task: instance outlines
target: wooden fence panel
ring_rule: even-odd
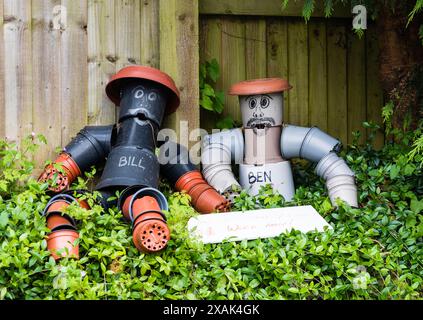
[[[347,70],[346,29],[345,24],[337,21],[335,22],[328,23],[327,30],[327,42],[328,86],[328,133],[335,137],[340,139],[345,144],[347,144],[348,130],[347,111]]]
[[[67,23],[61,35],[61,45],[60,49],[61,55],[61,95],[62,117],[62,146],[66,145],[77,133],[83,127],[87,124],[88,116],[88,95],[87,91],[88,85],[88,76],[87,54],[88,50],[87,29],[87,0],[62,0],[62,6],[66,7],[67,15]]]
[[[380,110],[383,101],[382,92],[377,77],[377,49],[375,28],[370,24],[364,40],[359,40],[348,33],[351,15],[348,10],[336,10],[334,19],[312,18],[307,26],[299,15],[298,4],[292,4],[282,13],[275,9],[279,0],[260,1],[252,0],[239,1],[181,0],[0,0],[0,135],[18,141],[31,132],[45,135],[49,144],[35,156],[38,165],[53,157],[57,147],[63,147],[86,124],[109,124],[115,122],[117,110],[105,95],[104,89],[111,75],[124,66],[131,64],[143,64],[158,67],[172,76],[181,92],[181,106],[177,112],[166,120],[164,126],[178,129],[180,121],[187,121],[190,129],[199,127],[200,108],[198,102],[198,61],[217,59],[221,67],[221,77],[215,87],[226,92],[223,116],[232,115],[235,120],[241,120],[238,98],[226,94],[233,83],[250,78],[267,77],[286,77],[295,86],[285,98],[284,120],[293,124],[318,126],[348,143],[352,138],[350,131],[361,130],[366,137],[361,121],[372,120],[382,125]],[[202,126],[210,131],[219,117],[201,109]],[[66,9],[65,21],[57,18],[61,7]],[[376,139],[379,146],[383,143],[383,133],[379,132]],[[321,17],[321,11],[318,7],[315,17]],[[252,10],[259,5],[260,11]]]
[[[4,50],[3,27],[3,18],[4,14],[3,5],[3,1],[0,1],[0,76],[0,90],[0,138],[4,137],[5,135],[5,112],[4,89],[4,71],[5,73],[4,64]]]
[[[245,17],[232,13],[232,15],[200,15],[201,23],[200,38],[202,38],[200,54],[202,62],[216,58],[220,65],[221,78],[215,88],[227,92],[232,84],[238,81],[266,76],[287,78],[293,87],[285,96],[284,119],[286,123],[305,126],[316,126],[341,139],[344,144],[352,142],[352,131],[361,131],[361,143],[366,137],[366,132],[361,123],[372,118],[380,123],[381,89],[377,81],[375,39],[369,40],[366,34],[362,40],[349,31],[350,19],[334,19],[312,18],[306,25],[302,18],[284,17],[255,17],[251,15]],[[241,119],[237,98],[226,95],[224,115],[232,115],[237,121]],[[217,118],[209,112],[202,110],[201,125],[210,132]],[[373,59],[372,72],[369,71],[369,59]]]
[[[32,40],[31,27],[31,5],[25,0],[5,0],[3,4],[3,26],[4,54],[3,58],[4,66],[4,90],[5,112],[5,131],[6,137],[10,140],[19,141],[32,132],[32,67],[31,44]]]
[[[307,26],[303,21],[296,19],[288,24],[288,79],[293,88],[288,93],[288,118],[284,121],[295,125],[306,126],[309,124],[308,119],[308,90],[309,86],[308,75],[308,37]]]
[[[327,64],[326,25],[326,21],[322,20],[318,20],[309,22],[309,84],[309,123],[316,126],[325,131],[327,130],[327,119],[328,115],[327,110]]]
[[[110,101],[105,92],[105,86],[110,78],[116,71],[116,56],[114,0],[105,0],[101,1],[89,1],[88,6],[88,103],[88,123],[94,125],[101,124],[105,125],[115,123],[116,119],[115,115],[116,109],[115,105]]]
[[[35,157],[36,163],[41,167],[45,161],[54,157],[56,153],[55,149],[62,146],[62,138],[61,134],[62,128],[61,97],[60,93],[61,89],[61,27],[51,24],[53,8],[60,5],[60,1],[38,2],[34,1],[32,6],[33,28],[32,61],[33,59],[33,80],[32,89],[33,93],[34,133],[43,135],[47,138],[48,145],[42,145]]]
[[[267,77],[274,77],[287,78],[289,74],[288,73],[288,34],[287,21],[280,19],[267,19]],[[289,115],[288,111],[288,94],[284,94],[284,119],[287,120]]]

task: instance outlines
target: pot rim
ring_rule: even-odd
[[[149,80],[164,86],[170,94],[169,100],[166,107],[165,114],[173,113],[178,107],[180,103],[180,94],[172,78],[166,73],[158,69],[152,67],[139,65],[131,65],[121,69],[115,74],[111,78],[109,82],[106,86],[106,94],[115,105],[119,105],[121,100],[120,91],[126,80],[133,79],[140,79]]]
[[[291,89],[292,87],[286,79],[278,78],[261,78],[257,79],[246,80],[233,84],[230,89],[228,95],[254,95],[259,94],[272,93],[283,92]]]

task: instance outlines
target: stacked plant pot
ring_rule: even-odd
[[[256,195],[262,186],[269,184],[284,197],[285,200],[290,201],[295,193],[294,184],[290,162],[283,158],[281,154],[280,143],[280,137],[282,129],[284,101],[283,96],[285,91],[289,90],[291,87],[285,79],[275,78],[265,78],[239,82],[233,85],[228,94],[239,96],[239,101],[241,109],[245,144],[243,161],[240,165],[239,170],[240,183],[242,187],[247,190],[249,194]]]
[[[149,252],[160,251],[165,247],[169,238],[170,232],[162,211],[167,210],[167,203],[158,207],[156,203],[167,201],[158,189],[160,166],[154,151],[157,145],[157,135],[163,119],[164,115],[175,111],[179,104],[179,93],[172,79],[166,74],[157,69],[144,66],[127,66],[114,75],[106,87],[106,92],[108,96],[116,105],[120,106],[117,131],[100,180],[95,189],[108,193],[118,190],[123,190],[119,202],[120,209],[123,211],[125,203],[127,204],[125,217],[132,222],[134,243],[140,251]],[[155,230],[159,229],[166,235],[159,244],[152,246],[147,244],[156,238]],[[140,207],[137,203],[144,200],[133,197],[144,195],[146,190],[150,190],[149,196],[155,201],[144,201]],[[152,235],[148,240],[141,238],[146,235]],[[129,206],[131,199],[135,201],[134,206]],[[156,216],[153,220],[152,216]]]
[[[168,141],[160,147],[159,160],[161,164],[161,173],[177,191],[182,191],[186,192],[190,195],[192,204],[197,211],[203,214],[217,212],[224,212],[229,210],[229,202],[226,198],[222,196],[212,187],[206,182],[201,173],[191,161],[187,148],[179,144],[172,141]]]
[[[89,209],[89,207],[86,201],[78,199],[77,194],[81,195],[85,191],[68,191],[64,193],[56,195],[49,200],[43,213],[46,218],[47,226],[51,231],[47,237],[47,248],[51,253],[53,258],[57,260],[64,257],[73,258],[79,258],[79,247],[76,241],[79,237],[76,221],[67,213],[67,209],[71,204],[75,203],[82,208]]]

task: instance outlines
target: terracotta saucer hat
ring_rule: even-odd
[[[259,94],[274,93],[286,91],[291,89],[292,87],[286,79],[278,78],[263,78],[259,79],[246,80],[236,83],[232,85],[229,91],[229,95],[254,95]]]
[[[113,75],[106,87],[106,94],[116,105],[120,105],[120,90],[127,80],[136,78],[149,80],[160,84],[168,89],[169,97],[165,114],[173,113],[179,107],[180,101],[179,92],[172,78],[167,74],[155,68],[153,68],[148,66],[132,65],[123,68]]]

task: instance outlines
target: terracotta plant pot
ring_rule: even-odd
[[[54,180],[54,185],[49,186],[49,190],[53,192],[58,193],[68,189],[77,176],[81,175],[81,171],[77,164],[71,156],[68,153],[64,152],[58,156],[52,164],[46,166],[44,170],[38,179],[38,181],[43,182]],[[62,166],[63,172],[59,172],[54,166],[54,164],[58,164]]]
[[[121,101],[121,91],[126,85],[129,80],[140,79],[147,80],[153,83],[158,84],[167,90],[167,95],[168,95],[165,114],[169,114],[175,111],[178,107],[180,103],[179,92],[172,78],[165,73],[157,69],[146,66],[132,65],[123,68],[113,75],[106,87],[106,94],[116,105],[120,105]]]
[[[189,172],[184,175],[180,177],[175,185],[176,190],[181,191],[186,191],[190,195],[192,203],[194,207],[198,212],[202,213],[223,212],[228,211],[230,204],[228,200],[217,192],[217,191],[204,180],[201,174],[198,170],[194,170],[196,171]]]
[[[49,214],[47,218],[47,227],[52,231],[58,230],[61,229],[75,229],[75,222],[69,216],[65,215],[62,216],[60,213],[55,212],[50,214]]]
[[[74,241],[79,238],[79,233],[73,230],[58,230],[51,233],[47,236],[47,247],[50,252],[55,260],[65,257],[79,258],[79,245],[74,246]],[[57,251],[67,248],[68,252],[65,250],[59,254]]]
[[[160,214],[152,212],[150,213],[146,213],[138,217],[133,229],[133,241],[137,249],[142,252],[149,253],[157,252],[162,250],[166,247],[168,242],[170,239],[170,231],[166,223]]]

